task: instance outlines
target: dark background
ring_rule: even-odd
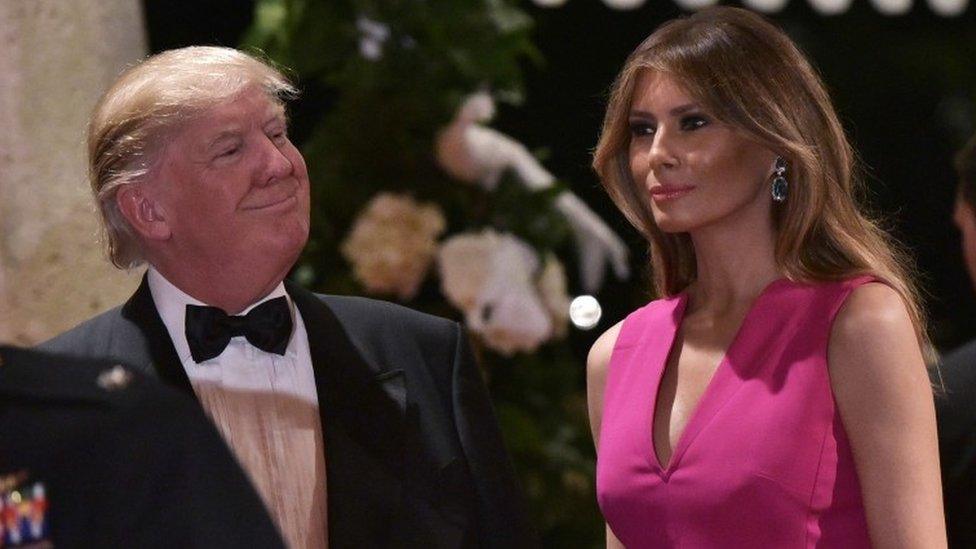
[[[854,1],[848,13],[827,17],[819,15],[803,0],[791,0],[783,11],[771,17],[793,37],[821,71],[847,129],[869,173],[870,208],[888,219],[895,235],[912,251],[919,265],[934,342],[943,352],[976,335],[976,300],[961,261],[958,235],[951,223],[954,183],[951,157],[973,131],[976,114],[976,8],[970,7],[962,17],[942,18],[933,14],[924,2],[916,1],[910,13],[894,17],[883,16],[867,1]],[[631,243],[639,273],[646,247],[611,205],[588,166],[602,117],[605,93],[628,53],[661,22],[683,13],[671,0],[649,0],[640,10],[615,11],[596,0],[569,0],[562,8],[542,9],[525,0],[521,6],[536,19],[534,39],[546,62],[540,65],[526,63],[527,102],[519,107],[502,105],[494,126],[524,142],[531,150],[547,150],[546,167],[566,182]],[[252,20],[254,0],[144,0],[150,51],[195,44],[236,45]],[[600,328],[611,325],[646,299],[645,283],[639,278],[626,285],[609,285],[600,296],[606,314]],[[328,107],[328,99],[310,90],[295,108],[293,136],[301,147],[307,118]],[[600,330],[573,333],[572,342],[581,359]]]

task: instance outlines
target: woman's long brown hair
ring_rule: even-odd
[[[646,193],[635,184],[629,171],[628,152],[630,137],[628,117],[636,82],[643,70],[664,73],[679,82],[711,115],[783,157],[788,164],[789,198],[773,210],[776,234],[775,260],[787,277],[801,281],[829,281],[869,274],[885,282],[903,297],[924,353],[930,353],[925,317],[915,283],[913,262],[879,224],[858,209],[864,186],[854,153],[824,85],[814,68],[786,34],[757,14],[739,8],[713,7],[660,26],[630,55],[613,86],[593,165],[608,193],[630,222],[650,241],[654,293],[667,296],[683,291],[696,277],[696,259],[693,245],[688,233],[664,233],[655,224]]]

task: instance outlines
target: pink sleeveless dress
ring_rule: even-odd
[[[652,425],[659,383],[687,302],[684,293],[646,305],[626,318],[612,353],[606,385],[597,464],[597,495],[601,510],[613,532],[629,548],[870,548],[862,498],[849,443],[833,397],[827,367],[827,347],[832,321],[852,289],[873,279],[863,277],[836,283],[804,284],[782,279],[773,282],[757,297],[673,450],[670,464],[665,468],[658,463],[652,440]]]

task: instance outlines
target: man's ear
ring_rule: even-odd
[[[123,184],[117,192],[115,198],[117,206],[132,228],[139,236],[147,240],[163,241],[169,239],[172,233],[166,217],[166,212],[152,195],[148,193],[144,183]]]

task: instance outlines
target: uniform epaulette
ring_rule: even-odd
[[[65,401],[81,401],[111,405],[125,405],[134,400],[142,385],[141,377],[122,365],[106,361],[97,361],[50,354],[29,350],[0,346],[0,398],[14,398],[35,399],[46,402]]]

